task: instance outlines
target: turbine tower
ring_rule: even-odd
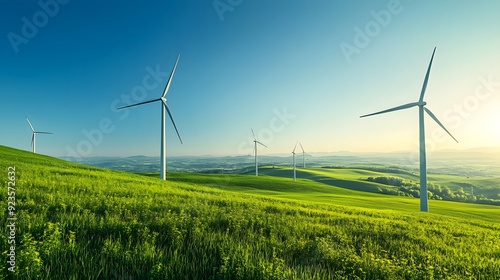
[[[434,48],[421,91],[419,99],[417,102],[410,103],[374,113],[366,115],[361,116],[361,118],[374,115],[395,111],[401,110],[413,107],[418,106],[419,110],[419,127],[420,171],[420,210],[424,212],[428,212],[428,201],[427,184],[426,161],[425,139],[424,118],[424,111],[440,126],[458,143],[458,142],[437,118],[430,110],[425,107],[427,104],[424,100],[424,96],[426,89],[432,64],[436,48]]]
[[[298,142],[299,141],[297,141],[295,146],[292,152],[293,158],[293,176],[295,182],[296,180],[296,167],[295,156],[295,152]]]
[[[31,123],[27,117],[26,118],[26,119],[32,131],[32,139],[31,144],[33,151],[33,153],[36,153],[36,134],[52,134],[54,133],[47,132],[35,131]]]
[[[167,99],[165,98],[170,87],[172,79],[176,69],[180,56],[179,54],[176,61],[165,88],[163,94],[160,98],[148,101],[121,107],[117,108],[118,110],[136,106],[149,103],[156,102],[160,102],[161,110],[161,145],[160,154],[161,166],[160,170],[161,174],[160,175],[162,180],[166,180],[166,137],[165,120],[166,116],[165,112],[167,112],[172,122],[176,132],[181,144],[183,143],[171,113],[167,104]]]
[[[258,176],[258,166],[257,149],[257,144],[259,144],[267,148],[268,147],[256,139],[253,129],[251,129],[254,139],[254,145],[255,161],[255,168],[256,176]]]

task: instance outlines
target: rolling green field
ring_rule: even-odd
[[[269,197],[345,206],[366,208],[376,210],[394,210],[412,213],[419,211],[419,199],[415,198],[402,197],[383,195],[375,193],[380,184],[360,180],[364,176],[382,175],[384,174],[363,170],[350,170],[342,169],[334,175],[329,171],[317,170],[313,169],[298,173],[298,175],[310,175],[293,182],[289,177],[292,171],[288,168],[260,168],[260,177],[244,175],[212,175],[181,173],[170,174],[169,181],[186,182],[203,186],[207,186],[233,192],[259,195]],[[500,222],[500,207],[497,206],[430,200],[429,205],[431,213],[427,215],[439,214],[452,217],[476,219],[495,223]],[[344,179],[336,179],[331,176],[340,177]]]
[[[370,178],[397,178],[411,184],[415,191],[419,189],[419,179],[418,174],[399,169],[392,172],[388,171],[383,172],[357,168],[324,168],[315,167],[305,169],[297,168],[297,177],[300,179],[305,179],[351,190],[357,190],[366,192],[392,194],[395,195],[408,195],[408,193],[402,193],[400,188],[367,180]],[[428,177],[429,190],[436,192],[436,188],[441,189],[446,187],[449,196],[456,196],[454,197],[439,197],[440,200],[471,202],[494,205],[500,206],[500,177],[478,176],[471,178],[460,176],[445,174],[429,174]],[[292,178],[293,172],[292,168],[276,167],[260,167],[260,174],[286,178]],[[430,199],[438,199],[433,194],[429,194]],[[473,188],[474,200],[471,201],[471,192]],[[390,168],[379,168],[379,169],[395,170]]]
[[[263,169],[264,176],[236,175],[209,175],[185,173],[169,173],[167,182],[150,176],[94,168],[0,146],[1,185],[5,188],[0,197],[7,202],[8,166],[15,166],[15,214],[16,220],[15,273],[8,271],[9,229],[3,225],[0,238],[2,253],[2,278],[13,276],[19,279],[500,279],[500,207],[442,201],[430,201],[430,213],[418,212],[418,199],[385,195],[350,189],[345,184],[361,187],[359,178],[369,177],[372,171],[348,170],[341,176],[327,174],[338,170],[315,169],[306,173],[300,172],[297,183],[277,173],[290,170]],[[5,210],[1,212],[2,225],[8,224],[7,203],[2,203]]]
[[[380,172],[356,168],[316,168],[305,169],[297,168],[297,178],[304,178],[337,186],[371,192],[376,192],[376,187],[384,187],[386,186],[366,181],[368,177],[379,177],[383,176],[394,177],[398,177],[419,183],[419,174],[401,170],[400,173],[390,172]],[[463,176],[444,174],[436,174],[430,173],[428,176],[428,183],[446,186],[453,190],[464,188],[467,193],[470,193],[470,187],[474,185],[474,194],[485,194],[497,196],[500,192],[500,177],[495,177],[477,176],[470,178]],[[293,177],[292,168],[275,168],[265,167],[260,169],[260,173],[268,175],[289,178]]]

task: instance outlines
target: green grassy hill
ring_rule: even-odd
[[[18,279],[391,279],[498,279],[500,275],[500,207],[438,201],[430,201],[431,213],[419,213],[417,199],[383,195],[352,190],[308,179],[293,182],[289,179],[270,176],[212,175],[169,173],[167,182],[152,177],[94,168],[0,146],[0,168],[4,171],[0,181],[5,190],[1,192],[1,200],[7,202],[8,166],[15,166],[16,232],[16,275]],[[7,260],[10,250],[8,242],[9,229],[3,225],[1,232],[2,257]],[[7,261],[2,261],[2,278],[10,276]],[[0,217],[5,226],[9,213],[5,203]]]
[[[290,199],[309,202],[356,207],[378,210],[394,210],[411,213],[419,213],[419,199],[406,197],[390,196],[376,193],[378,187],[384,187],[379,184],[361,180],[358,175],[381,175],[385,174],[362,170],[341,170],[333,176],[328,170],[324,173],[315,170],[304,172],[300,172],[302,177],[295,182],[289,177],[292,171],[288,168],[261,168],[259,177],[248,175],[214,175],[182,173],[175,173],[169,174],[169,181],[186,182],[203,186],[208,186],[227,191],[257,195],[276,198]],[[470,218],[495,223],[499,222],[500,206],[485,205],[429,200],[430,215],[436,214],[459,218]],[[336,179],[331,176],[341,177],[346,179]],[[158,173],[153,175],[157,177]]]
[[[359,168],[317,168],[297,169],[297,177],[301,179],[306,179],[321,183],[352,190],[356,190],[375,193],[398,194],[399,187],[369,181],[368,178],[375,178],[379,177],[388,178],[398,178],[407,182],[413,185],[415,189],[419,189],[419,178],[417,174],[400,170],[396,172],[391,172],[389,167],[385,172],[368,170]],[[471,178],[463,176],[440,174],[428,174],[428,182],[432,185],[429,190],[434,191],[432,187],[445,187],[455,194],[462,193],[462,197],[450,198],[444,200],[450,200],[471,202],[470,198],[472,187],[474,188],[474,196],[480,199],[473,200],[476,203],[500,205],[500,177],[482,177],[478,176]],[[260,167],[260,174],[286,178],[291,178],[293,175],[293,170],[289,167]],[[385,169],[380,167],[376,169]],[[401,196],[403,193],[399,192]]]

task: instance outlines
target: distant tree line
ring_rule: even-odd
[[[500,196],[494,197],[488,197],[483,194],[475,195],[468,193],[461,187],[454,191],[447,186],[443,186],[436,184],[428,183],[428,195],[429,199],[454,201],[465,202],[470,202],[482,204],[500,205]],[[373,182],[395,187],[396,188],[379,188],[378,192],[391,195],[413,197],[420,198],[420,189],[418,184],[410,180],[397,177],[368,177],[366,181]]]

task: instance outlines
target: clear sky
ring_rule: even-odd
[[[290,153],[296,141],[300,140],[308,152],[352,151],[382,152],[418,149],[418,108],[362,119],[358,116],[418,100],[424,76],[433,48],[437,48],[425,99],[433,112],[461,143],[440,135],[440,128],[427,116],[425,120],[429,149],[463,149],[500,146],[500,28],[500,1],[412,1],[408,0],[354,1],[238,0],[194,1],[99,1],[59,0],[23,1],[6,0],[1,3],[0,118],[0,144],[30,151],[31,131],[24,117],[29,117],[36,130],[55,133],[37,136],[37,152],[53,156],[64,156],[74,153],[84,156],[102,156],[159,155],[160,139],[160,104],[153,103],[117,112],[113,108],[160,97],[178,52],[181,56],[167,99],[184,142],[180,145],[171,123],[167,123],[167,155],[235,155],[252,153],[250,127],[269,148],[258,150],[263,154]]]

